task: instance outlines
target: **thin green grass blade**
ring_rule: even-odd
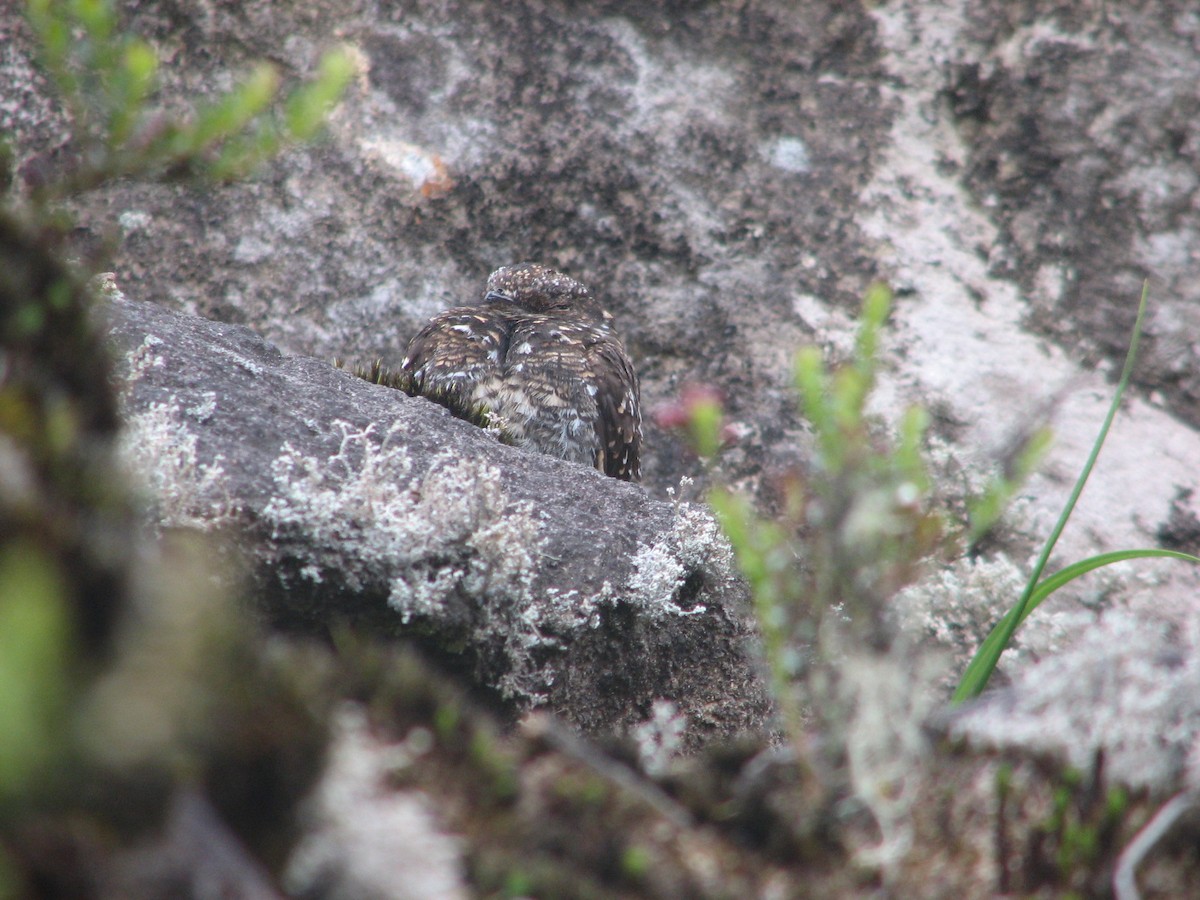
[[[1129,347],[1120,379],[1106,417],[1073,490],[1039,556],[1024,590],[1016,605],[998,624],[997,642],[989,648],[986,640],[968,667],[968,671],[976,674],[968,684],[966,672],[952,698],[955,703],[976,696],[983,690],[994,669],[1003,650],[1008,644],[1015,630],[1031,608],[1030,603],[1054,547],[1075,507],[1097,459],[1131,376],[1141,335],[1148,297],[1148,279],[1144,285]],[[989,652],[984,655],[985,646]]]
[[[1037,587],[1032,596],[1025,617],[1044,600],[1066,584],[1087,573],[1108,565],[1129,559],[1152,558],[1173,558],[1200,564],[1200,557],[1176,551],[1157,548],[1145,548],[1109,552],[1093,556],[1065,567],[1042,581]]]
[[[1069,565],[1043,580],[1032,593],[1028,603],[1012,627],[1007,627],[1017,615],[1019,606],[1014,606],[987,636],[967,667],[953,698],[953,703],[979,696],[1015,630],[1041,602],[1068,583],[1081,576],[1104,566],[1129,559],[1150,558],[1173,558],[1200,564],[1200,558],[1181,552],[1155,548],[1147,548],[1103,553]]]

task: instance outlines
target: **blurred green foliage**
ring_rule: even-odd
[[[6,805],[28,789],[36,777],[57,759],[67,704],[71,653],[70,624],[64,584],[55,561],[40,548],[25,541],[13,541],[0,548],[0,736],[0,806]]]
[[[38,187],[34,199],[53,200],[95,187],[114,178],[126,176],[228,180],[241,178],[291,144],[313,138],[353,75],[355,65],[352,56],[343,49],[329,50],[319,62],[316,79],[280,97],[282,76],[272,64],[261,62],[226,94],[179,114],[170,114],[152,105],[158,81],[159,58],[148,41],[121,31],[116,4],[106,0],[28,0],[27,18],[40,44],[40,62],[63,99],[71,117],[79,158],[73,170]]]
[[[21,814],[92,801],[111,824],[123,814],[152,821],[144,797],[104,781],[97,768],[126,766],[144,794],[182,771],[244,766],[246,758],[266,758],[279,779],[299,773],[285,788],[293,792],[319,758],[324,737],[296,686],[246,648],[249,633],[227,583],[207,606],[212,549],[200,550],[205,574],[183,584],[151,561],[155,551],[137,547],[135,516],[112,452],[119,421],[102,328],[91,314],[94,288],[86,271],[69,239],[74,224],[64,200],[117,179],[212,181],[239,178],[284,149],[315,136],[354,72],[353,57],[342,49],[326,53],[312,82],[284,92],[281,72],[262,63],[218,99],[169,110],[157,103],[159,61],[153,46],[123,29],[115,0],[28,0],[24,11],[37,45],[37,60],[68,114],[71,135],[53,171],[17,174],[14,139],[0,135],[0,501],[0,826],[19,822]],[[24,883],[11,845],[0,851],[0,896]],[[221,785],[238,781],[212,775],[212,793],[227,810],[238,803],[221,795]],[[257,804],[278,830],[278,807],[259,798]],[[157,593],[136,582],[135,571],[157,586]],[[156,758],[140,767],[127,760]]]
[[[848,642],[882,650],[890,641],[886,611],[888,598],[916,576],[921,561],[941,547],[945,524],[930,502],[931,480],[921,451],[929,418],[919,406],[906,410],[891,441],[866,409],[876,379],[879,336],[890,310],[891,293],[884,285],[872,285],[865,298],[854,353],[845,366],[828,367],[817,347],[803,348],[795,359],[794,380],[802,413],[813,426],[813,457],[804,469],[791,472],[778,480],[780,515],[771,519],[756,512],[749,498],[720,486],[709,497],[750,586],[762,632],[772,688],[791,731],[801,719],[795,691],[818,658],[835,658]],[[722,421],[719,409],[690,417],[693,444],[702,455],[720,446]]]
[[[795,384],[802,412],[811,424],[814,438],[813,456],[805,470],[792,472],[780,482],[782,514],[772,519],[759,515],[747,497],[717,486],[710,498],[752,591],[772,685],[785,717],[796,723],[799,717],[791,697],[815,658],[833,660],[849,647],[887,649],[891,627],[886,614],[889,598],[919,575],[924,560],[968,550],[993,526],[1020,485],[1033,472],[1049,447],[1050,431],[1042,426],[1026,435],[1000,469],[967,504],[967,523],[954,530],[933,506],[931,477],[923,453],[929,415],[918,406],[902,413],[891,439],[885,437],[866,409],[876,379],[879,336],[890,309],[891,293],[879,284],[866,293],[853,358],[831,371],[817,347],[802,348],[795,360]],[[1103,566],[1128,559],[1162,557],[1200,562],[1200,558],[1157,548],[1115,551],[1080,560],[1043,579],[1042,572],[1094,465],[1131,375],[1148,298],[1144,289],[1125,366],[1107,416],[1074,489],[1018,600],[985,640],[964,673],[953,698],[957,702],[980,694],[1018,626],[1041,602],[1072,580]],[[721,447],[723,416],[719,402],[706,393],[703,402],[691,402],[686,423],[694,449],[705,458],[715,457]]]
[[[891,290],[877,283],[866,292],[852,356],[842,366],[829,366],[818,347],[805,347],[795,356],[794,379],[800,410],[813,427],[813,450],[808,464],[777,479],[779,514],[771,518],[757,513],[749,497],[719,486],[709,496],[751,590],[762,633],[771,684],[790,732],[799,728],[803,702],[836,716],[831,699],[797,694],[819,662],[832,662],[851,649],[884,652],[892,640],[894,625],[887,614],[891,596],[918,577],[926,561],[977,539],[994,524],[1007,500],[1041,457],[1048,441],[1047,431],[1037,431],[1023,443],[1010,466],[990,480],[970,504],[970,523],[952,529],[933,501],[933,482],[924,454],[929,416],[919,405],[903,411],[891,432],[867,408],[877,381],[879,339],[891,309]],[[719,403],[706,394],[707,404],[690,403],[687,423],[693,447],[704,457],[714,457],[722,443],[723,416]]]

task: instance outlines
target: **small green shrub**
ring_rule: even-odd
[[[814,434],[813,458],[804,470],[791,473],[782,483],[783,514],[773,520],[758,515],[747,497],[717,485],[709,497],[751,589],[763,640],[770,681],[789,730],[800,726],[795,687],[807,677],[815,661],[836,661],[847,648],[885,650],[891,638],[886,613],[891,596],[918,575],[923,562],[940,554],[951,555],[975,543],[996,521],[1020,484],[1035,468],[1049,444],[1049,432],[1042,428],[1029,435],[1008,463],[968,504],[968,523],[954,534],[931,502],[931,478],[922,453],[928,416],[919,406],[905,411],[892,438],[866,414],[866,404],[875,382],[878,339],[890,307],[890,291],[878,284],[867,292],[852,360],[832,371],[814,346],[797,354],[794,379],[801,409]],[[1042,552],[1022,596],[989,635],[965,671],[954,695],[955,702],[979,695],[1016,628],[1046,597],[1084,573],[1127,558],[1168,557],[1200,562],[1195,556],[1156,548],[1109,552],[1079,561],[1042,580],[1041,573],[1096,460],[1131,373],[1146,304],[1144,291],[1126,364],[1106,420],[1072,494]],[[687,404],[686,424],[694,449],[705,458],[715,457],[722,443],[723,416],[719,401],[709,392],[696,392]]]
[[[799,727],[801,705],[815,701],[794,695],[818,661],[835,659],[851,644],[884,650],[891,640],[887,611],[890,596],[917,576],[922,561],[944,545],[945,522],[930,502],[931,477],[921,452],[929,417],[919,406],[905,411],[893,440],[865,409],[875,383],[879,334],[890,311],[891,292],[880,284],[867,292],[853,358],[838,369],[827,367],[818,348],[806,348],[796,356],[795,383],[801,410],[814,429],[814,453],[806,469],[788,474],[781,482],[783,514],[775,521],[758,514],[747,497],[718,486],[709,497],[750,587],[762,633],[771,686],[791,730]],[[692,403],[688,427],[697,452],[712,455],[721,444],[722,416],[716,399],[707,396]]]
[[[108,0],[28,0],[26,16],[39,44],[39,61],[60,94],[71,120],[75,165],[36,187],[32,198],[39,203],[53,202],[127,175],[147,178],[230,180],[242,177],[289,145],[313,138],[354,73],[352,55],[340,49],[330,51],[320,60],[316,79],[280,98],[281,75],[271,63],[260,63],[226,95],[172,116],[154,105],[159,61],[153,48],[144,40],[121,31],[116,5]]]

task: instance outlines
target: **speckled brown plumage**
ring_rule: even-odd
[[[450,309],[436,316],[411,341],[401,369],[411,374],[418,393],[452,397],[461,407],[484,405],[492,421],[510,434],[515,442],[561,458],[590,464],[611,476],[634,481],[640,477],[641,414],[637,376],[622,343],[612,329],[611,316],[584,285],[548,267],[530,262],[500,268],[490,275],[481,304]]]

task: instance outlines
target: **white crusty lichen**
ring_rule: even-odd
[[[672,759],[679,755],[687,729],[687,716],[682,714],[678,706],[670,700],[658,699],[652,705],[650,717],[632,729],[632,733],[642,770],[652,777],[660,777],[668,771]]]
[[[690,573],[704,571],[707,577],[724,580],[734,577],[732,550],[712,515],[703,508],[689,503],[682,503],[677,506],[670,531],[651,544],[641,544],[632,560],[633,570],[622,598],[635,606],[653,622],[670,616],[703,614],[706,610],[703,605],[686,606],[680,604],[680,593]]]
[[[890,606],[900,629],[915,639],[931,639],[951,652],[959,671],[965,666],[990,631],[1020,598],[1028,575],[1004,555],[1000,554],[992,558],[961,558],[898,593]],[[1008,665],[1022,665],[1068,646],[1095,618],[1094,612],[1079,605],[1051,601],[1044,605],[1018,629],[1003,658]]]
[[[131,390],[151,370],[167,364],[160,352],[164,340],[148,334],[139,346],[126,355],[127,371],[118,396],[124,424],[117,443],[118,458],[131,483],[139,487],[149,506],[149,517],[155,528],[178,527],[211,530],[229,523],[237,513],[237,507],[226,491],[223,458],[219,455],[206,462],[201,460],[197,435],[188,422],[204,423],[217,409],[216,393],[206,392],[200,401],[186,408],[173,394],[162,402],[152,403],[135,413],[129,410],[128,400]]]
[[[378,435],[375,427],[336,422],[340,445],[332,455],[309,456],[287,443],[271,468],[276,492],[262,513],[276,541],[296,537],[289,552],[298,555],[300,577],[319,582],[334,573],[352,590],[386,585],[388,602],[403,624],[425,619],[456,621],[469,628],[472,646],[503,647],[506,670],[497,678],[501,693],[537,703],[546,700],[552,673],[536,660],[540,650],[561,649],[578,630],[599,625],[603,608],[620,602],[632,604],[648,621],[706,612],[702,605],[690,606],[681,592],[691,573],[703,572],[708,589],[736,578],[731,551],[713,518],[702,507],[680,504],[669,532],[638,549],[626,584],[605,583],[595,594],[533,587],[544,540],[532,504],[512,501],[504,491],[497,466],[447,451],[419,467],[395,438],[399,424]]]
[[[211,530],[229,523],[237,515],[237,507],[226,491],[222,456],[218,455],[208,462],[202,462],[198,448],[198,438],[185,421],[178,402],[171,398],[168,402],[152,403],[140,412],[127,416],[117,444],[119,459],[130,480],[142,488],[141,494],[149,501],[151,521],[158,527]]]
[[[311,550],[307,571],[314,572],[324,563],[335,564],[354,590],[383,573],[389,580],[389,603],[406,623],[415,616],[439,613],[450,596],[479,597],[498,595],[521,598],[530,592],[539,527],[528,504],[510,503],[504,495],[497,469],[482,462],[446,454],[434,459],[422,477],[413,477],[413,462],[404,447],[391,444],[400,425],[396,423],[377,443],[373,424],[360,429],[340,421],[333,423],[341,435],[338,451],[326,458],[306,456],[286,442],[271,469],[277,492],[263,511],[277,538],[292,526],[301,529]]]
[[[890,604],[901,630],[918,638],[931,638],[938,644],[951,650],[959,663],[965,663],[991,628],[1019,598],[1024,586],[1024,576],[1018,567],[1002,554],[993,559],[964,557],[937,569],[921,580],[899,592]]]
[[[1200,621],[1164,622],[1113,610],[1083,632],[1072,646],[1016,673],[1012,685],[987,696],[955,719],[951,731],[978,744],[1056,755],[1080,771],[1090,772],[1101,758],[1106,781],[1163,794],[1198,785],[1196,772],[1189,767],[1189,755],[1200,736]]]
[[[353,591],[374,583],[387,585],[389,603],[404,624],[421,617],[469,617],[476,645],[502,642],[512,666],[499,685],[504,694],[540,698],[543,690],[530,650],[555,641],[544,634],[547,616],[533,590],[536,558],[541,546],[540,527],[530,503],[510,501],[502,487],[499,470],[486,462],[447,452],[433,459],[420,475],[406,449],[393,441],[401,424],[394,424],[378,439],[373,425],[360,428],[341,421],[333,423],[341,435],[338,450],[328,457],[306,456],[287,442],[272,467],[276,493],[263,512],[276,540],[289,534],[301,534],[302,576],[319,582],[327,571],[337,571]]]

